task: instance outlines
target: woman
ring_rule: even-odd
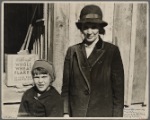
[[[63,85],[62,88],[62,96],[64,100],[64,113],[72,117],[123,117],[124,97],[124,73],[123,66],[120,54],[118,47],[112,44],[103,41],[99,34],[105,34],[104,28],[108,23],[102,20],[102,11],[98,6],[94,5],[87,5],[81,10],[80,19],[76,24],[78,28],[84,36],[83,42],[73,46],[69,47],[65,60],[64,65]]]

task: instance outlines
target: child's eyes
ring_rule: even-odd
[[[40,78],[36,76],[35,76],[34,78]]]
[[[45,78],[49,77],[47,76],[41,76],[41,78]],[[34,76],[34,78],[40,78],[39,76]]]
[[[42,76],[42,78],[47,78],[49,76]]]

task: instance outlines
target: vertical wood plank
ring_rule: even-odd
[[[149,84],[148,77],[149,71],[148,73],[148,69],[147,67],[146,78],[145,91],[144,103],[143,104],[147,106],[148,104],[148,97],[149,91],[148,93],[149,90],[149,86],[148,88]],[[148,61],[147,64],[148,66]]]
[[[69,10],[70,8],[69,12],[70,10],[69,17],[69,46],[82,42],[82,35],[79,29],[77,29],[76,24],[77,21],[79,20],[80,12],[84,5],[84,3],[70,3],[70,7]]]
[[[44,57],[44,53],[43,55],[44,49],[44,41],[42,33],[40,36],[40,47],[41,49],[40,54],[40,58],[43,59]]]
[[[53,35],[54,31],[53,33],[54,25],[54,3],[49,3],[48,6],[48,10],[47,23],[48,21],[47,25],[48,23],[47,27],[48,25],[47,32],[47,37],[48,35],[47,40],[48,44],[47,42],[48,48],[47,47],[48,51],[47,56],[48,61],[54,62],[53,61]]]
[[[132,26],[131,28],[132,16],[132,3],[115,3],[114,14],[113,36],[113,43],[115,40],[116,45],[119,47],[121,54],[122,59],[123,61],[125,77],[125,104],[127,104],[128,98],[128,94],[130,94],[128,90],[128,86],[130,82],[129,79],[129,67],[130,63],[129,65],[130,59],[129,59],[130,54],[130,50],[131,34],[131,30]]]
[[[39,59],[41,59],[40,50],[41,52],[40,45],[40,41],[38,37],[37,39],[37,43],[38,55]]]
[[[38,54],[38,51],[37,40],[35,40],[35,46],[36,54]]]
[[[44,29],[45,27],[44,32],[47,34],[44,34],[43,39],[44,42],[43,47],[44,45],[43,50],[43,58],[47,60],[48,48],[47,43],[48,45],[48,37],[47,39],[48,33],[48,3],[44,3],[43,6],[44,11],[43,9],[44,16],[43,14],[44,20]]]
[[[129,107],[131,105],[132,95],[133,80],[134,74],[134,67],[135,53],[135,49],[136,35],[136,27],[137,23],[136,22],[137,8],[137,4],[133,4],[132,20],[132,26],[131,35],[131,39],[130,54],[130,58],[129,56],[130,60],[129,73],[129,80],[127,88],[128,88],[128,93],[126,97],[127,97],[127,103],[126,103]]]
[[[34,46],[35,50],[35,54],[37,54],[37,50],[36,43],[36,38],[34,44],[35,48]]]
[[[145,90],[146,80],[147,66],[149,66],[145,63],[147,63],[146,57],[147,53],[146,49],[147,49],[147,17],[147,4],[143,3],[140,3],[135,6],[137,6],[137,10],[136,23],[137,23],[136,28],[136,35],[135,52],[135,59],[134,64],[135,62],[134,69],[133,86],[132,99],[131,103],[139,103],[144,102],[145,96]]]
[[[69,4],[67,3],[59,3],[57,4],[58,3],[54,4],[54,33],[53,50],[53,61],[56,72],[56,82],[55,80],[54,85],[59,92],[61,92],[62,80],[63,72],[63,68],[65,53],[69,43],[69,34],[68,36],[69,30],[68,32],[69,28]]]
[[[103,20],[107,22],[108,24],[109,25],[105,27],[106,34],[103,36],[104,41],[106,41],[112,43],[112,34],[113,24],[114,10],[114,3],[112,2],[110,3],[102,3],[103,7],[104,6],[102,10],[103,10]]]

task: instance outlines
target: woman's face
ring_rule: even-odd
[[[94,42],[97,38],[98,40],[99,34],[99,24],[93,23],[86,23],[82,25],[82,29],[81,30],[85,38],[88,42]]]

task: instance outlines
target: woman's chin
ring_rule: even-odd
[[[89,42],[93,42],[97,39],[93,38],[87,38],[85,39]]]

